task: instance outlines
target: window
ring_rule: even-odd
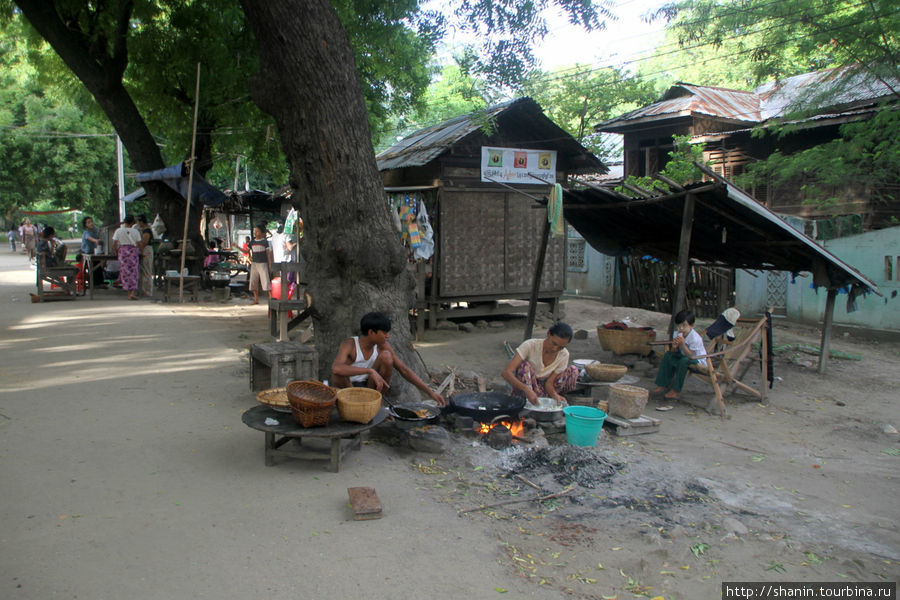
[[[567,268],[569,271],[582,272],[587,272],[586,241],[582,238],[576,238],[567,240]]]
[[[884,256],[884,277],[885,281],[890,281],[894,279],[894,272],[893,268],[894,262],[894,257],[890,256]],[[898,266],[900,266],[900,257],[898,257]]]

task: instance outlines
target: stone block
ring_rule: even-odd
[[[430,426],[419,427],[409,430],[409,443],[411,448],[419,452],[439,454],[443,454],[449,445],[450,441],[450,436],[448,431],[441,427],[428,425]]]

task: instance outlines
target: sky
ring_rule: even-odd
[[[578,27],[569,24],[561,12],[555,9],[549,10],[547,16],[550,32],[543,42],[538,45],[535,54],[540,58],[542,69],[549,70],[578,63],[607,66],[628,66],[630,62],[644,54],[650,53],[662,39],[664,24],[661,20],[648,25],[640,17],[664,4],[663,0],[623,0],[614,3],[611,10],[618,20],[607,22],[606,29],[589,33]]]

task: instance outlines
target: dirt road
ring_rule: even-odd
[[[804,365],[804,356],[776,359],[777,382],[766,405],[739,401],[731,404],[725,421],[685,402],[655,416],[663,421],[659,434],[624,438],[606,435],[575,471],[589,473],[600,460],[618,465],[613,475],[548,502],[517,504],[458,516],[459,510],[535,492],[511,475],[515,470],[550,493],[571,484],[558,467],[576,454],[533,456],[516,466],[521,449],[499,453],[456,436],[448,454],[434,456],[372,442],[349,456],[341,473],[328,473],[321,462],[281,461],[271,468],[263,467],[262,435],[241,425],[240,414],[255,403],[247,385],[247,346],[268,340],[265,308],[241,303],[186,305],[128,301],[112,290],[91,301],[32,304],[33,274],[21,255],[0,254],[0,291],[3,362],[0,368],[0,477],[4,483],[0,535],[0,595],[5,598],[301,598],[314,593],[346,598],[561,598],[718,598],[721,581],[892,581],[900,574],[897,435],[889,427],[900,427],[897,404],[900,351],[896,345],[840,337],[835,347],[864,355],[861,361],[834,360],[825,378]],[[434,373],[446,366],[495,380],[506,359],[502,342],[521,340],[522,320],[510,320],[501,328],[475,328],[474,332],[429,331],[416,347]],[[661,328],[666,317],[584,301],[566,302],[567,320],[579,329],[626,316]],[[384,519],[357,523],[350,519],[346,487],[374,486],[385,505]],[[816,332],[782,323],[776,329],[776,343],[816,342]],[[593,335],[570,345],[573,357],[608,359]],[[684,394],[705,406],[706,390],[690,382]]]

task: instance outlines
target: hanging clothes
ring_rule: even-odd
[[[563,199],[563,193],[561,184],[554,184],[551,189],[551,193],[548,203],[548,220],[550,223],[550,231],[552,236],[556,238],[564,236]]]
[[[430,222],[424,201],[419,203],[419,209],[417,217],[417,223],[421,239],[421,244],[413,251],[414,258],[426,260],[430,258],[434,252],[434,232]]]

